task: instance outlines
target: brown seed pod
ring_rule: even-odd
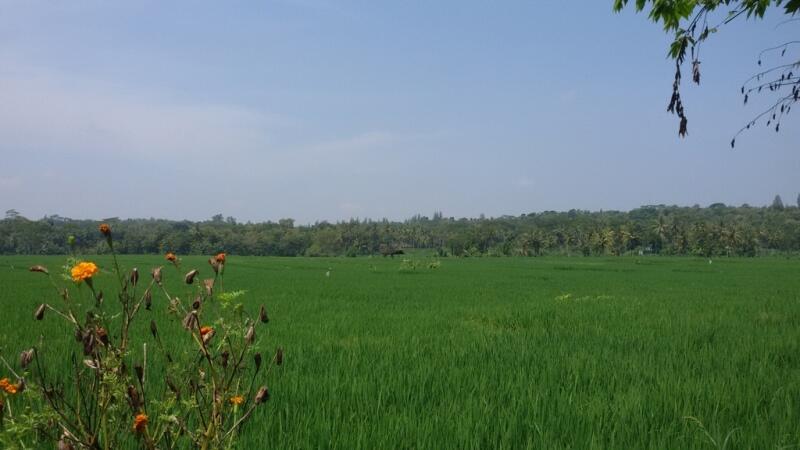
[[[82,341],[83,346],[85,355],[91,355],[94,351],[96,343],[94,334],[90,332],[86,332],[83,336]]]
[[[133,411],[139,411],[141,404],[141,400],[138,393],[137,389],[133,385],[129,385],[127,391],[129,403]]]
[[[229,359],[229,352],[226,350],[221,353],[220,358],[221,356],[221,364],[223,368],[227,368]]]
[[[46,307],[46,304],[41,304],[36,310],[34,316],[36,320],[41,320],[43,319]]]
[[[255,333],[254,326],[250,325],[246,332],[244,339],[247,344],[250,345],[254,342],[255,338]]]
[[[35,265],[31,267],[28,269],[32,272],[37,272],[47,274],[49,274],[49,272],[46,267],[45,267],[41,265]]]
[[[58,441],[57,448],[57,450],[74,450],[74,446],[68,441],[63,437]]]
[[[262,386],[258,391],[255,397],[255,403],[258,404],[264,403],[264,402],[268,401],[270,396],[268,388],[266,386]]]
[[[200,297],[196,297],[194,301],[193,300],[192,309],[196,311],[200,309],[201,305],[201,302]]]
[[[215,274],[218,274],[220,266],[220,264],[216,259],[212,257],[208,261],[212,268]]]
[[[142,365],[138,363],[134,365],[134,370],[136,375],[139,382],[139,383],[143,383],[144,375],[143,367]]]
[[[149,288],[147,290],[144,295],[145,308],[148,310],[151,310],[152,304],[152,294]]]
[[[276,365],[280,366],[281,364],[282,366],[283,358],[283,351],[281,347],[278,347],[276,351],[275,360]]]
[[[256,373],[259,370],[262,364],[262,357],[260,353],[255,353],[254,356],[254,361],[256,369]]]
[[[154,338],[157,338],[158,332],[156,322],[153,320],[151,320],[150,325],[150,331]]]
[[[204,279],[203,282],[206,292],[207,296],[212,296],[213,293],[214,279]]]
[[[21,352],[19,357],[20,365],[23,369],[27,368],[30,363],[33,359],[34,354],[34,350],[32,347],[31,349]]]
[[[194,280],[194,278],[198,275],[199,271],[197,269],[193,269],[185,275],[185,283],[188,284],[192,284]]]
[[[259,315],[259,320],[263,323],[267,323],[269,322],[269,318],[266,310],[264,305],[262,304],[260,308]]]
[[[136,286],[138,282],[139,278],[139,272],[137,268],[133,268],[131,272],[130,279],[131,285]]]
[[[197,322],[198,321],[196,313],[197,312],[191,311],[184,318],[182,322],[183,327],[188,330],[192,330],[196,328]]]
[[[152,270],[151,274],[156,283],[161,284],[162,278],[161,273],[162,267],[160,266],[153,269]]]
[[[99,340],[102,344],[107,346],[109,343],[109,339],[107,331],[102,327],[100,327],[96,329],[96,333]]]

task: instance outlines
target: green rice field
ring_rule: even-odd
[[[287,358],[267,379],[273,397],[243,429],[240,448],[435,449],[541,448],[604,449],[749,448],[768,449],[800,447],[800,258],[706,259],[653,257],[589,258],[444,258],[432,269],[428,255],[413,255],[416,268],[398,258],[280,258],[228,256],[225,288],[247,290],[243,300],[253,312],[264,302],[272,319],[257,341],[268,355],[281,345]],[[37,323],[32,313],[41,302],[59,303],[45,277],[26,271],[31,264],[44,264],[56,272],[64,257],[0,257],[0,354],[13,363],[21,351],[42,341],[47,356],[69,367],[69,355],[81,349],[72,341],[59,338],[70,329],[52,313]],[[166,337],[181,330],[167,318],[164,297],[157,297],[137,332],[148,337],[147,324],[153,317]],[[122,256],[123,266],[143,271],[166,262],[159,256]],[[206,257],[183,257],[182,268],[199,268],[203,277],[211,274]],[[165,282],[180,293],[181,275],[165,266]],[[105,272],[96,277],[95,286],[111,286],[112,276]],[[104,269],[111,267],[108,255],[91,258]],[[115,298],[109,287],[105,298]]]

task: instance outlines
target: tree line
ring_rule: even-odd
[[[571,210],[567,212],[551,211],[493,218],[448,218],[438,211],[431,217],[418,215],[403,221],[350,220],[335,223],[319,222],[312,225],[296,225],[292,219],[282,219],[276,222],[240,223],[233,218],[217,215],[206,221],[181,221],[158,219],[105,219],[113,228],[115,249],[126,254],[213,254],[221,251],[239,255],[302,256],[349,256],[390,254],[402,249],[430,249],[442,256],[624,255],[641,254],[716,256],[750,256],[800,252],[800,206],[787,206],[777,197],[770,207],[730,206],[719,203],[704,207],[687,207],[656,205],[644,206],[627,212]],[[38,220],[30,220],[9,209],[0,224],[0,254],[68,254],[71,241],[81,253],[102,253],[106,251],[98,226],[101,221],[71,219],[58,216],[46,216]]]

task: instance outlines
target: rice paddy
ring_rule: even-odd
[[[279,345],[285,350],[285,364],[269,375],[271,399],[244,428],[240,448],[463,448],[783,448],[800,446],[800,260],[783,258],[729,259],[651,258],[443,258],[438,268],[428,256],[415,255],[404,265],[401,258],[277,258],[229,256],[225,286],[246,291],[243,301],[253,310],[266,303],[272,321],[257,341],[268,355]],[[0,355],[13,362],[20,351],[43,340],[48,358],[61,358],[65,368],[77,347],[46,347],[67,329],[53,314],[36,323],[31,316],[40,302],[59,302],[46,280],[26,270],[32,264],[45,264],[53,270],[64,262],[62,257],[0,257]],[[166,337],[181,330],[166,317],[165,299],[159,298],[137,332],[146,334],[149,318],[154,318]],[[120,263],[147,272],[164,261],[158,256],[123,256]],[[211,272],[203,257],[184,257],[183,268]],[[165,269],[165,281],[178,292],[183,279]],[[111,275],[101,274],[94,283],[111,285]],[[109,257],[94,258],[100,267],[109,267]],[[105,298],[115,298],[109,287]]]

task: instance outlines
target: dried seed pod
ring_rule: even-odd
[[[151,320],[150,325],[150,331],[154,338],[157,338],[158,332],[156,322],[153,320]]]
[[[215,333],[216,333],[214,329],[213,328],[208,331],[204,333],[201,332],[203,343],[206,344],[214,337]]]
[[[195,278],[199,272],[197,269],[193,269],[185,275],[185,283],[188,284],[192,284]]]
[[[144,372],[143,367],[142,365],[138,363],[134,365],[134,370],[137,378],[140,384],[143,383],[144,376]]]
[[[247,344],[250,345],[254,342],[255,338],[255,333],[254,326],[250,325],[246,332],[244,339]]]
[[[276,351],[275,360],[276,365],[280,366],[281,364],[282,366],[283,358],[283,351],[281,347],[278,347]]]
[[[200,309],[201,305],[201,301],[200,297],[196,297],[194,301],[193,300],[192,309],[196,311]]]
[[[138,282],[139,278],[139,272],[137,268],[133,268],[131,272],[130,279],[131,285],[136,286]]]
[[[84,349],[84,354],[89,355],[93,353],[95,348],[96,343],[94,333],[89,332],[85,332],[83,336],[82,341]]]
[[[57,450],[74,450],[74,446],[68,441],[67,441],[65,437],[62,437],[58,442],[57,446]]]
[[[32,272],[37,272],[47,274],[49,274],[49,272],[46,267],[45,267],[41,265],[35,265],[31,267],[28,269]]]
[[[34,350],[32,347],[31,349],[21,352],[20,355],[19,359],[20,365],[23,369],[27,368],[30,363],[33,359],[34,354]]]
[[[267,323],[269,322],[269,318],[266,310],[264,305],[262,304],[260,308],[259,315],[259,320],[263,323]]]
[[[85,359],[84,361],[83,359],[83,364],[90,368],[94,370],[97,370],[99,366],[98,365],[96,361],[92,359]]]
[[[212,268],[215,274],[218,274],[220,265],[218,261],[214,258],[213,257],[208,260],[208,261]]]
[[[195,329],[198,321],[197,316],[195,311],[190,311],[184,318],[182,322],[183,327],[188,330],[192,330]]]
[[[268,401],[270,396],[268,388],[266,386],[262,386],[258,391],[255,397],[255,403],[258,404],[264,403],[264,402]]]
[[[256,373],[259,370],[262,364],[262,358],[261,353],[255,353],[254,356],[254,361],[256,369]]]
[[[207,296],[212,296],[213,294],[214,279],[204,279],[203,282],[206,292]]]
[[[160,266],[153,269],[152,270],[151,274],[156,283],[160,285],[162,281],[162,277],[161,273],[162,267]]]
[[[127,391],[129,403],[133,411],[139,411],[141,406],[141,400],[138,393],[137,389],[133,385],[129,385]]]
[[[36,310],[34,316],[36,320],[41,320],[43,319],[46,307],[46,304],[41,304]]]
[[[221,365],[223,368],[227,368],[229,359],[229,352],[226,350],[221,353]]]
[[[147,289],[144,295],[144,299],[145,307],[147,310],[151,310],[152,304],[152,294],[150,290],[151,289]]]
[[[107,331],[102,327],[100,327],[96,329],[96,333],[98,338],[102,344],[107,346],[109,343],[109,339]]]

